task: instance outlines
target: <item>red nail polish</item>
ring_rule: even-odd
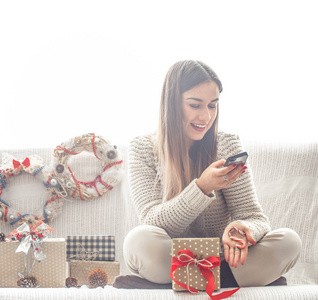
[[[238,164],[233,164],[234,169],[237,165]]]
[[[248,168],[246,167],[245,165],[244,170]]]
[[[241,174],[245,173],[245,170],[243,170]]]
[[[241,167],[244,167],[244,164],[241,164]]]

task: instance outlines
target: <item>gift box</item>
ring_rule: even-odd
[[[41,244],[42,251],[47,257],[39,262],[35,261],[30,273],[30,276],[34,276],[37,280],[40,287],[46,288],[65,287],[65,282],[67,269],[66,264],[66,244],[64,239],[48,239]],[[20,242],[16,241],[10,242],[1,242],[0,245],[1,260],[0,267],[0,287],[17,287],[17,282],[20,278],[18,273],[22,273],[25,271],[26,261],[30,258],[32,265],[33,263],[33,256],[20,252],[16,253],[16,251],[19,246]]]
[[[116,276],[120,275],[120,263],[115,261],[112,262],[108,261],[72,261],[68,263],[69,267],[69,276],[72,277],[76,278],[79,286],[84,285],[88,285],[87,277],[88,277],[89,272],[93,270],[94,269],[99,268],[105,270],[108,276],[108,280],[107,284],[112,285]]]
[[[91,260],[98,261],[115,261],[115,236],[97,235],[91,235],[89,236],[66,236],[66,251],[67,261],[78,260],[82,260],[87,261]]]
[[[172,266],[171,270],[172,286],[173,290],[178,291],[183,291],[187,290],[193,292],[206,290],[208,285],[209,279],[214,282],[214,290],[220,290],[220,242],[219,238],[193,238],[191,239],[181,238],[179,239],[172,239]],[[209,290],[211,287],[211,282],[210,284]]]

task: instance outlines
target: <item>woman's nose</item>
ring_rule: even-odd
[[[209,122],[211,118],[211,114],[209,109],[207,107],[206,109],[202,109],[201,113],[200,111],[200,117],[199,115],[200,120],[208,122],[208,120]]]

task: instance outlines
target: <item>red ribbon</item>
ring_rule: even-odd
[[[209,295],[211,299],[216,300],[224,299],[230,296],[240,289],[240,287],[236,289],[229,291],[225,291],[216,295],[212,295],[215,289],[214,278],[213,273],[211,269],[215,268],[220,266],[220,257],[211,256],[201,260],[197,260],[191,250],[180,250],[177,257],[172,257],[172,264],[170,274],[171,279],[180,286],[189,291],[195,293],[199,291],[189,286],[177,281],[174,276],[174,273],[178,267],[194,265],[197,265],[201,273],[206,279],[208,282],[206,288],[206,293]]]
[[[16,169],[22,165],[27,168],[28,167],[30,166],[30,159],[27,157],[22,163],[22,164],[18,161],[13,159],[13,165],[15,169]]]

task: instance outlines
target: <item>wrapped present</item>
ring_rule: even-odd
[[[174,273],[174,277],[175,279],[172,284],[172,288],[177,291],[188,290],[188,289],[181,286],[176,282],[180,282],[197,290],[205,290],[208,283],[207,279],[206,279],[199,268],[203,268],[213,275],[212,277],[214,282],[215,290],[220,289],[220,260],[219,256],[220,252],[220,243],[219,238],[199,238],[187,239],[184,238],[180,239],[172,239],[172,251],[173,261],[179,263]],[[183,250],[187,250],[184,252],[179,252]]]
[[[107,284],[112,285],[116,276],[120,275],[120,263],[115,261],[109,262],[111,261],[72,261],[68,263],[69,267],[69,276],[77,279],[78,283],[79,286],[84,285],[88,285],[88,274],[93,270],[98,268],[102,269],[107,272],[108,278]]]
[[[1,260],[0,269],[0,287],[18,287],[17,283],[21,278],[29,276],[36,278],[38,287],[48,288],[65,287],[65,282],[67,269],[66,266],[66,245],[64,239],[48,239],[41,245],[41,253],[45,255],[44,260],[35,260],[31,250],[26,254],[22,251],[16,253],[16,251],[22,243],[18,241],[8,242],[1,242],[0,245]]]
[[[97,235],[91,235],[89,236],[66,236],[66,251],[67,261],[79,260],[88,261],[115,261],[115,236]]]
[[[215,290],[219,290],[221,286],[220,277],[220,242],[219,238],[182,238],[178,239],[172,239],[172,263],[170,275],[172,282],[172,288],[176,291],[188,291],[196,294],[199,291],[205,291],[213,299],[224,299],[235,293],[238,289],[223,292],[216,295],[211,295]]]

